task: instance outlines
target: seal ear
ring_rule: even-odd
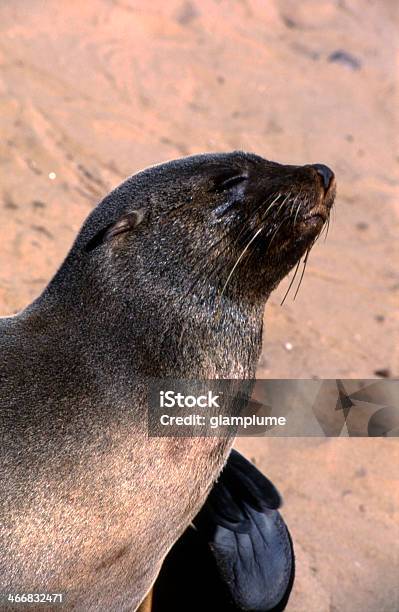
[[[131,231],[141,223],[144,217],[144,212],[142,209],[138,209],[125,214],[118,219],[99,231],[95,236],[90,239],[85,248],[85,252],[89,252],[106,242],[111,241],[116,237]]]

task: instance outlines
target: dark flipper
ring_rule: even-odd
[[[233,449],[219,480],[214,486],[205,504],[193,522],[199,532],[206,537],[216,562],[221,577],[238,609],[247,610],[273,610],[287,599],[292,586],[294,574],[294,558],[292,544],[287,528],[277,509],[282,502],[274,485],[258,471],[256,467]]]
[[[277,612],[284,609],[291,591],[294,578],[294,556],[291,538],[283,520],[277,510],[281,503],[281,499],[274,485],[240,454],[233,450],[221,475],[193,523],[173,547],[166,559],[154,588],[153,611],[158,612],[162,610],[218,611],[223,612],[244,610]]]

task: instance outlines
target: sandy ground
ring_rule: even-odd
[[[0,211],[0,306],[3,316],[17,311],[38,295],[62,261],[83,220],[98,200],[121,180],[144,166],[195,152],[246,149],[284,163],[327,163],[337,172],[338,194],[334,218],[327,241],[314,247],[298,298],[279,306],[289,281],[283,282],[266,307],[266,333],[258,377],[372,378],[381,368],[399,376],[398,333],[399,258],[398,245],[398,156],[397,35],[399,16],[397,0],[243,0],[144,2],[129,0],[99,1],[4,0],[0,5]],[[353,439],[243,439],[237,445],[275,481],[285,497],[284,514],[292,530],[298,556],[298,579],[288,609],[292,612],[394,612],[399,610],[398,451],[397,440]]]

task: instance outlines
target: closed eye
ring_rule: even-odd
[[[215,190],[219,192],[229,190],[247,180],[247,175],[237,175],[228,178],[219,183],[215,186]]]

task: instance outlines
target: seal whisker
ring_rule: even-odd
[[[200,279],[201,275],[200,276],[201,271],[206,271],[207,263],[201,256],[194,264],[193,268],[193,272],[199,271],[199,273],[190,287],[190,293],[194,287]],[[235,228],[233,227],[227,230],[222,236],[222,237],[209,247],[208,251],[208,255],[214,251],[219,246],[224,242],[228,240]],[[220,270],[225,266],[224,262],[220,265],[214,265],[209,275],[208,274],[208,279],[211,278],[213,273]],[[239,234],[232,243],[232,246],[237,242],[239,237],[248,227],[246,226],[242,228]],[[217,258],[216,263],[218,263],[222,255],[226,252],[227,248],[224,248]],[[203,264],[202,266],[199,264]]]
[[[293,224],[295,227],[297,220],[297,218],[302,206],[302,202],[299,202],[295,215],[294,220],[294,224]]]
[[[275,198],[270,204],[266,210],[263,215],[263,219],[267,218],[266,217],[274,206],[277,201],[282,195],[279,191],[277,195]],[[261,206],[256,209],[255,213],[258,212],[261,207],[266,201],[264,201]]]
[[[265,254],[266,255],[270,249],[274,239],[278,233],[285,221],[285,219],[284,218],[278,226],[271,238],[271,239],[267,247]],[[248,264],[251,259],[252,255],[255,253],[255,249],[253,249],[251,253],[249,255],[246,263]]]
[[[283,219],[276,229],[271,238],[270,242],[268,243],[267,248],[265,254],[266,255],[270,249],[275,237],[278,233],[285,221],[285,219]],[[247,260],[247,262],[249,262],[252,256],[255,251],[255,249],[253,249],[253,250],[250,254]],[[264,220],[265,219],[261,220],[264,221]]]
[[[249,222],[251,218],[254,218],[259,211],[270,198],[274,198],[267,208],[262,217],[262,222],[264,221],[282,194],[274,192],[268,199],[262,201],[251,214],[248,220]],[[203,258],[199,258],[193,267],[193,271],[198,270],[199,274],[198,274],[190,287],[189,292],[191,292],[201,277],[201,271],[206,271],[206,264],[197,267],[197,264],[203,264]],[[229,238],[234,229],[235,228],[229,228],[217,242],[210,246],[208,253],[214,251],[218,246]],[[242,228],[232,243],[232,248],[238,242],[245,232],[249,231],[248,224],[247,222]],[[214,273],[222,270],[225,264],[222,262],[220,266],[214,266],[208,275],[208,279],[211,278]],[[226,252],[225,248],[219,255],[218,260]]]
[[[329,227],[330,219],[330,215],[328,215],[326,223],[323,226],[323,227],[317,236],[315,240],[315,242],[325,233],[324,241],[327,239]]]
[[[277,201],[281,196],[281,192],[278,192],[274,200],[270,203],[263,216],[262,220],[264,220],[268,214],[272,209]],[[257,214],[268,200],[264,200],[256,207],[254,211],[252,211],[248,217],[248,221],[256,217]],[[238,242],[242,235],[248,227],[244,225],[235,239],[234,244]],[[273,198],[276,192],[273,192],[270,197]]]
[[[290,191],[286,196],[283,201],[279,208],[278,209],[276,214],[277,218],[281,210],[291,195],[293,193]]]
[[[290,211],[290,216],[292,216],[295,208],[295,205],[300,194],[300,191],[294,198],[291,204]]]
[[[303,280],[309,255],[311,248],[314,245],[311,245],[306,252],[305,258],[303,262],[303,268],[299,282],[293,299],[295,300],[297,296],[298,292]]]
[[[296,277],[299,268],[300,262],[301,264],[301,259],[299,259],[297,265],[296,265],[294,274],[291,280],[288,288],[280,304],[281,307],[284,303],[292,287]]]
[[[324,238],[325,242],[328,236],[330,223],[330,215],[328,215],[327,222],[327,226],[325,238],[325,240]]]
[[[269,205],[262,217],[261,221],[263,224],[267,217],[274,206],[276,201],[283,195],[279,191],[278,193],[271,203]],[[262,207],[267,200],[264,200],[254,211],[251,216],[253,218]],[[234,245],[242,235],[244,231],[248,230],[248,226],[245,226],[239,233],[239,234],[233,243]],[[255,236],[249,242],[244,249],[245,251],[252,244],[252,240],[257,236],[258,231]],[[212,273],[223,268],[223,264],[218,268],[215,267],[212,271]],[[228,279],[223,287],[221,295],[222,295],[225,289],[229,279]],[[240,261],[244,254],[242,252],[239,258]],[[277,228],[276,233],[280,228],[282,224]],[[248,258],[248,261],[252,254],[252,252]],[[235,267],[239,262],[237,260]],[[275,193],[270,196],[274,197]]]
[[[269,251],[272,244],[274,240],[274,239],[281,228],[285,220],[283,219],[275,231],[269,243],[267,248],[267,252]]]
[[[300,198],[302,191],[302,187],[301,187],[298,193],[295,197],[293,201],[292,207],[291,208],[293,212],[296,203],[298,199],[299,198]],[[303,202],[298,203],[300,204]]]
[[[251,239],[244,248],[239,256],[236,261],[228,276],[228,277],[222,289],[221,296],[223,295],[226,288],[235,270],[244,256],[246,252],[247,252],[251,245],[264,228],[264,227],[263,223],[261,226],[256,232]]]

